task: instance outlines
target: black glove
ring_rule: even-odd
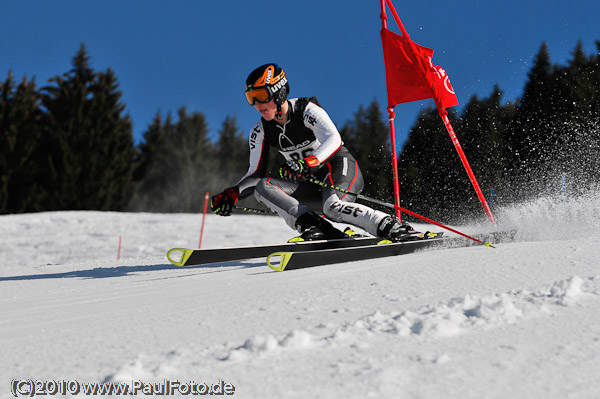
[[[318,170],[320,165],[318,159],[314,156],[309,156],[309,157],[296,161],[288,161],[280,167],[280,178],[290,180],[295,182],[307,177],[312,174]]]
[[[223,216],[230,216],[234,208],[235,203],[237,203],[239,195],[238,188],[233,187],[225,189],[222,193],[212,197],[211,206],[212,212],[218,215]]]

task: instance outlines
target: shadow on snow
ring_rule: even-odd
[[[0,277],[0,282],[54,279],[74,278],[87,279],[126,277],[130,275],[158,271],[171,271],[179,273],[182,271],[199,271],[203,272],[193,274],[203,274],[223,272],[255,267],[264,266],[262,263],[253,263],[246,261],[232,261],[213,264],[193,266],[180,267],[169,264],[147,265],[104,267],[98,267],[93,269],[81,270],[76,270],[58,273],[31,274],[18,276]],[[169,278],[182,277],[179,275],[163,276],[161,278]]]

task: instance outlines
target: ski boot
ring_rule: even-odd
[[[298,217],[296,224],[297,229],[301,232],[300,236],[292,238],[287,242],[296,242],[307,241],[322,240],[339,239],[348,238],[349,236],[337,229],[325,219],[312,212],[306,212]]]
[[[387,216],[379,223],[377,231],[377,236],[393,242],[405,241],[420,240],[433,237],[430,232],[423,233],[415,230],[407,223],[405,221],[401,221],[397,218],[392,216]]]

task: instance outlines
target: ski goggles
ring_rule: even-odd
[[[250,106],[254,106],[256,102],[261,103],[266,103],[270,101],[273,97],[273,95],[269,87],[265,86],[257,88],[251,88],[245,91],[246,98]]]

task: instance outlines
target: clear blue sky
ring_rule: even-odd
[[[243,93],[245,78],[252,69],[267,62],[276,62],[284,68],[289,78],[292,97],[316,95],[339,127],[352,118],[360,105],[368,106],[374,98],[384,107],[387,102],[380,34],[380,0],[226,1],[179,0],[0,0],[0,79],[5,80],[10,69],[19,81],[25,76],[36,78],[38,86],[44,86],[49,78],[67,72],[81,43],[87,46],[94,70],[112,69],[117,75],[128,112],[133,120],[135,138],[139,140],[157,111],[174,113],[180,107],[202,112],[207,118],[212,134],[216,134],[227,115],[235,115],[245,134],[259,118],[257,112],[246,103]],[[473,95],[488,96],[496,82],[505,93],[503,101],[513,100],[520,95],[533,59],[543,41],[547,42],[553,63],[567,63],[578,40],[582,41],[587,55],[596,51],[595,41],[600,39],[600,0],[547,1],[531,0],[477,1],[473,0],[420,2],[395,0],[394,4],[412,40],[435,50],[433,62],[447,70],[462,107]],[[399,142],[405,138],[421,107],[432,104],[430,100],[396,106],[396,123]],[[391,21],[389,27],[399,32]]]

